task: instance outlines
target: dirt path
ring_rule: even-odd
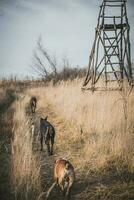
[[[41,165],[41,181],[42,189],[43,191],[47,191],[52,184],[53,182],[53,173],[54,163],[56,159],[57,158],[61,157],[65,157],[69,154],[67,154],[67,149],[65,149],[63,143],[62,145],[62,139],[67,140],[66,136],[67,131],[68,131],[66,126],[64,123],[64,121],[57,116],[55,112],[52,108],[52,107],[49,103],[45,102],[44,107],[40,107],[40,103],[39,102],[38,107],[36,113],[36,123],[39,123],[39,118],[42,117],[48,116],[48,120],[53,124],[56,130],[56,136],[54,150],[54,155],[49,157],[47,154],[47,150],[45,144],[44,147],[44,151],[42,152],[39,151],[40,145],[37,141],[36,146],[36,147],[38,150],[38,155]],[[86,182],[86,180],[84,177],[80,177],[79,173],[80,172],[76,171],[77,181],[77,183],[75,183],[71,199],[73,200],[78,199],[76,200],[80,199],[82,193],[83,195],[83,191],[85,191],[89,183],[90,182]],[[63,196],[62,196],[61,192],[57,186],[56,186],[52,192],[51,193],[49,199],[54,200],[63,200]],[[61,136],[62,133],[62,138]],[[61,149],[60,147],[61,145]]]

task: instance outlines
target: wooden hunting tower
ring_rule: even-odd
[[[96,90],[99,88],[97,85],[100,78],[104,80],[105,84],[105,89],[108,89],[109,85],[114,81],[117,87],[116,89],[122,89],[123,80],[127,80],[131,85],[132,81],[132,70],[131,63],[130,40],[129,35],[130,27],[128,22],[126,4],[126,0],[104,0],[100,8],[97,27],[95,33],[95,37],[93,45],[89,59],[88,70],[83,86],[84,89],[88,85],[87,89]]]

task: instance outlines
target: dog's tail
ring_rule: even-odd
[[[43,196],[45,196],[46,194],[45,200],[47,200],[49,198],[50,194],[54,188],[56,184],[56,182],[54,182],[50,188],[49,188],[47,192],[42,192],[39,196],[37,200],[41,200]]]
[[[45,200],[46,199],[47,200],[50,194],[56,185],[56,182],[54,182],[47,192]]]

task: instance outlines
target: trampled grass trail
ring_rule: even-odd
[[[39,160],[41,167],[41,179],[42,191],[46,192],[52,184],[54,182],[53,177],[53,175],[54,163],[57,158],[66,158],[70,160],[71,161],[73,161],[72,157],[77,156],[78,158],[80,152],[76,152],[75,148],[71,154],[70,150],[70,146],[68,144],[68,140],[69,140],[68,136],[68,132],[70,131],[67,126],[61,118],[55,112],[52,106],[47,101],[43,103],[45,106],[40,105],[40,101],[39,99],[37,110],[35,114],[36,116],[35,118],[37,119],[36,124],[38,124],[39,117],[43,117],[48,116],[48,120],[53,124],[56,130],[56,136],[54,148],[54,155],[52,156],[48,156],[46,147],[44,144],[44,151],[40,153],[40,146],[39,141],[36,140],[36,152],[38,155]],[[90,185],[94,184],[94,180],[89,178],[86,173],[85,175],[82,171],[84,170],[79,169],[79,167],[73,163],[75,167],[76,179],[73,190],[72,191],[71,199],[74,200],[82,199],[86,199],[87,191]],[[50,195],[49,199],[54,200],[62,200],[63,198],[62,194],[58,187],[55,187],[50,194]],[[44,198],[45,200],[45,196],[44,194]]]
[[[38,124],[39,117],[43,117],[48,116],[48,120],[53,124],[56,130],[56,135],[54,147],[54,155],[52,156],[48,156],[46,147],[44,144],[44,151],[40,153],[40,145],[38,139],[36,141],[35,147],[41,167],[41,181],[42,191],[47,191],[54,181],[53,179],[53,175],[54,163],[57,158],[66,158],[70,160],[71,162],[71,156],[74,154],[70,155],[67,143],[68,130],[66,125],[62,119],[61,120],[59,116],[57,116],[53,109],[51,105],[47,102],[44,103],[45,107],[40,106],[40,102],[39,100],[38,107],[36,113],[36,117],[35,117],[37,121],[34,123]],[[86,180],[86,178],[82,178],[78,171],[77,167],[75,167],[76,169],[77,182],[75,183],[74,188],[72,192],[72,196],[71,199],[78,199],[82,193],[86,190],[87,185]],[[52,191],[49,198],[52,200],[62,200],[63,198],[62,194],[58,187],[56,186]],[[35,136],[36,134],[36,130],[37,132],[39,131],[35,129]]]

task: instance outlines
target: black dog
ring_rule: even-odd
[[[31,97],[30,102],[30,106],[32,114],[33,112],[34,114],[37,106],[37,101],[36,97]]]
[[[49,155],[53,155],[53,148],[55,135],[55,131],[54,127],[50,124],[51,123],[47,121],[47,116],[45,119],[41,118],[40,119],[40,137],[41,151],[43,151],[43,138],[45,142],[45,143],[47,146],[48,153]]]

